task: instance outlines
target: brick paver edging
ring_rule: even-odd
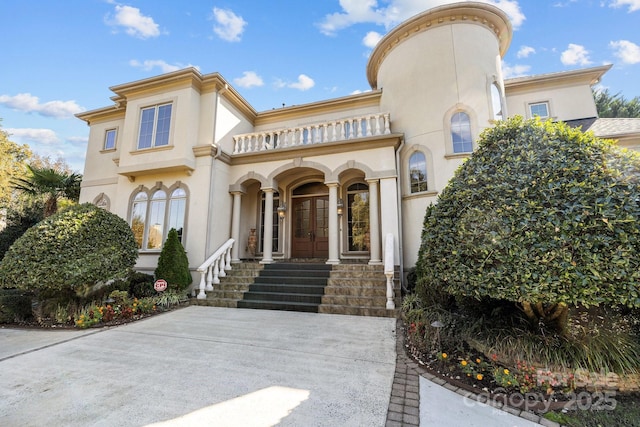
[[[560,427],[560,424],[546,419],[530,412],[522,411],[499,402],[487,399],[487,395],[478,395],[467,390],[448,383],[445,379],[435,376],[408,354],[405,344],[405,328],[402,320],[397,318],[396,329],[396,366],[395,373],[385,427],[408,427],[420,425],[420,415],[419,411],[420,405],[419,380],[420,376],[459,394],[464,397],[481,402],[522,418],[549,427]]]

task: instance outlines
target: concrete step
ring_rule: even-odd
[[[322,295],[314,294],[295,293],[275,292],[254,292],[244,293],[243,300],[260,301],[277,301],[291,303],[289,302],[299,303],[320,304],[322,300]]]
[[[296,303],[287,301],[261,301],[244,299],[238,301],[237,306],[239,308],[264,309],[269,310],[297,311],[308,312],[313,312],[317,313],[319,305],[314,303],[306,303],[300,302]]]
[[[299,283],[301,284],[274,284],[254,283],[247,288],[252,292],[273,292],[296,293],[320,295],[324,293],[325,286]]]
[[[384,307],[353,306],[333,305],[321,305],[318,312],[321,313],[363,316],[384,317],[397,317],[397,309],[393,310],[388,310]]]

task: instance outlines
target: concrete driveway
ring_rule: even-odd
[[[395,369],[395,319],[368,317],[192,306],[123,326],[87,331],[35,331],[0,328],[0,425],[5,426],[273,426],[384,426]]]

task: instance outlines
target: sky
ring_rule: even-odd
[[[434,7],[457,2],[444,0],[194,0],[184,1],[162,0],[0,0],[3,32],[3,64],[0,68],[0,124],[13,142],[29,145],[33,152],[54,160],[61,157],[78,173],[83,173],[89,129],[75,114],[112,105],[110,87],[193,66],[204,74],[218,72],[258,111],[336,98],[370,90],[366,75],[367,61],[377,42],[390,30],[411,16]],[[504,78],[564,71],[610,64],[614,65],[597,87],[630,99],[640,95],[640,0],[481,0],[502,8],[511,19],[515,31],[510,47],[503,60]]]

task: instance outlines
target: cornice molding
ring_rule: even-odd
[[[507,16],[501,9],[489,4],[477,2],[465,2],[446,5],[430,9],[405,21],[386,34],[378,44],[371,55],[367,67],[367,78],[372,88],[377,90],[377,76],[380,66],[389,53],[398,45],[404,41],[418,34],[440,26],[456,24],[474,24],[486,27],[495,35],[499,43],[500,56],[504,56],[510,44],[513,33],[512,26]]]
[[[594,85],[598,83],[602,77],[612,66],[611,64],[601,66],[575,70],[558,72],[506,79],[504,81],[505,92],[510,93],[528,90],[532,88],[539,89],[541,84],[554,85],[566,85],[570,83]]]
[[[252,123],[253,123],[258,112],[218,73],[203,75],[195,68],[191,67],[180,70],[123,84],[108,88],[117,95],[110,97],[116,106],[106,107],[81,113],[75,116],[89,123],[99,117],[106,117],[104,113],[113,110],[125,110],[128,100],[139,97],[161,92],[183,88],[192,88],[200,93],[217,92],[224,97],[242,114]]]

